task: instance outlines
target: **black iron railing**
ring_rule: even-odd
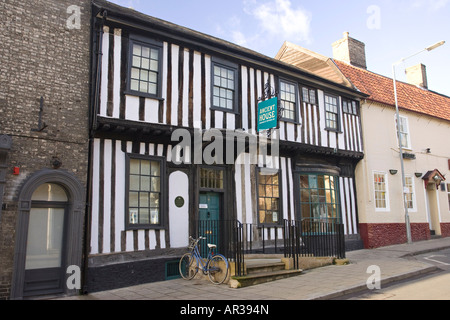
[[[294,259],[294,267],[298,267],[298,261],[299,257],[304,256],[326,257],[345,258],[345,237],[343,224],[336,221],[336,219],[319,219],[312,218],[308,219],[304,219],[300,221],[296,220],[285,220],[285,238],[285,256]]]
[[[335,219],[316,219],[312,218],[300,220],[285,220],[282,226],[258,226],[247,223],[242,223],[236,220],[198,220],[196,235],[207,237],[206,241],[201,241],[199,245],[201,254],[206,256],[208,252],[207,243],[217,244],[217,251],[223,254],[230,261],[235,262],[236,275],[244,275],[244,254],[255,253],[283,253],[285,257],[293,258],[295,269],[299,266],[299,258],[303,256],[330,257],[345,258],[344,226]]]

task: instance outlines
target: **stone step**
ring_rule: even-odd
[[[302,272],[302,270],[277,270],[279,271],[266,272],[251,274],[245,276],[237,277],[235,276],[231,278],[229,284],[231,288],[239,288],[246,287],[259,284],[291,277],[300,275]]]
[[[247,275],[264,273],[285,270],[285,263],[284,263],[279,260],[260,259],[256,259],[254,260],[247,260],[246,266],[247,274]]]

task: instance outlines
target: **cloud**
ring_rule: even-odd
[[[264,34],[275,38],[281,38],[285,40],[289,40],[298,42],[303,41],[310,42],[310,38],[312,14],[301,7],[293,7],[293,6],[290,0],[273,0],[261,4],[255,0],[244,0],[244,11],[258,21],[259,27]]]
[[[428,8],[428,10],[432,11],[436,11],[441,9],[447,6],[450,2],[450,0],[416,0],[412,3],[413,8],[424,8],[424,7]]]

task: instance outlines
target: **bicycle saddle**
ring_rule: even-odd
[[[217,247],[215,244],[208,244],[208,248],[213,249]]]

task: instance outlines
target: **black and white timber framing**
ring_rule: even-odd
[[[339,179],[340,214],[349,238],[358,234],[357,207],[354,174],[355,165],[363,156],[363,142],[358,100],[365,96],[351,89],[305,72],[297,68],[236,45],[100,0],[93,0],[92,66],[91,151],[90,204],[87,253],[89,261],[88,277],[97,277],[92,288],[108,287],[97,269],[122,263],[134,263],[146,258],[161,263],[175,256],[178,249],[186,247],[198,216],[200,186],[198,174],[202,165],[174,164],[171,160],[171,152],[175,143],[170,141],[172,132],[178,128],[207,130],[212,128],[233,130],[240,129],[251,134],[256,131],[258,98],[264,95],[264,87],[267,82],[279,92],[280,78],[297,85],[297,121],[281,120],[279,125],[280,151],[279,157],[265,162],[260,159],[256,165],[244,160],[251,156],[246,151],[236,156],[237,164],[216,166],[224,172],[224,187],[220,191],[222,198],[222,218],[258,225],[257,198],[257,170],[261,167],[270,167],[280,171],[280,197],[283,219],[298,219],[302,216],[298,205],[299,189],[297,175],[302,172],[334,172]],[[126,218],[127,158],[129,154],[156,157],[164,163],[161,218],[158,226],[148,228],[128,228]],[[145,37],[161,45],[159,97],[129,93],[130,41],[136,37]],[[212,107],[212,64],[215,59],[228,62],[237,68],[236,105],[232,111]],[[325,93],[338,99],[338,130],[326,128]],[[317,102],[313,104],[303,101],[302,87],[315,90]],[[355,101],[358,109],[353,113],[344,113],[342,107],[343,99]],[[182,195],[185,201],[182,210],[174,205],[174,198]],[[269,233],[268,238],[274,237],[276,225]]]

